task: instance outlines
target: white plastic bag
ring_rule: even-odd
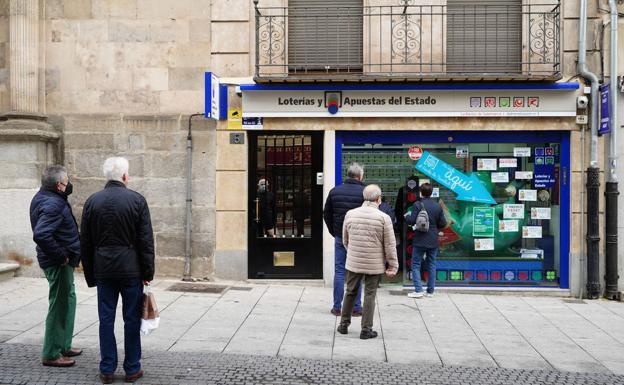
[[[150,286],[144,286],[144,301],[143,308],[140,331],[142,335],[148,335],[154,330],[158,328],[160,319],[158,310],[153,293],[151,293]]]

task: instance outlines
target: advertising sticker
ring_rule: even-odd
[[[499,168],[517,168],[517,159],[515,158],[503,158],[499,159]]]
[[[542,227],[540,226],[523,226],[522,229],[522,237],[525,238],[542,238]]]
[[[505,183],[509,182],[509,176],[508,172],[493,172],[491,175],[491,181],[494,183]]]
[[[519,230],[518,220],[501,220],[497,223],[499,223],[499,232],[518,232]]]
[[[531,210],[531,219],[544,220],[550,220],[551,218],[551,208],[549,207],[532,207]]]
[[[475,239],[474,240],[475,250],[478,251],[483,251],[494,250],[494,238],[485,238],[477,239],[479,238]]]
[[[525,210],[524,204],[504,204],[503,207],[503,217],[506,219],[523,219]]]
[[[514,150],[514,157],[530,157],[531,155],[531,148],[529,147],[515,147]]]
[[[524,189],[520,189],[522,190],[519,190],[519,200],[524,201],[537,201],[537,190]]]
[[[468,158],[469,156],[469,147],[467,146],[459,146],[457,147],[456,148],[456,158]]]
[[[494,237],[494,225],[495,207],[475,207],[473,211],[473,237]]]
[[[482,171],[495,171],[497,168],[497,159],[483,158],[478,158],[477,161],[477,170]]]
[[[529,180],[533,179],[533,172],[531,171],[516,171],[515,174],[515,179],[520,180]]]

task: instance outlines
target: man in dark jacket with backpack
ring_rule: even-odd
[[[347,212],[352,209],[362,206],[364,200],[363,193],[364,189],[363,176],[363,169],[358,163],[352,163],[348,169],[347,174],[347,178],[344,183],[333,188],[330,192],[326,201],[323,213],[324,220],[329,232],[335,239],[334,247],[335,253],[335,263],[333,301],[333,306],[330,312],[336,316],[341,316],[342,303],[344,295],[345,271],[345,267],[347,252],[342,242],[342,232],[344,219]],[[352,316],[362,316],[361,295],[361,288],[359,288],[355,301]]]
[[[80,259],[80,243],[77,225],[67,198],[72,192],[72,185],[69,181],[66,169],[59,165],[52,165],[45,169],[42,176],[42,187],[32,199],[30,209],[30,218],[38,261],[49,283],[49,306],[45,324],[45,331],[42,358],[42,362],[44,366],[65,367],[74,365],[75,361],[69,357],[80,355],[83,351],[71,347],[76,309],[76,298],[74,282],[74,268],[78,266]]]
[[[97,286],[100,347],[100,378],[103,383],[112,383],[117,364],[117,349],[114,331],[115,315],[119,294],[123,301],[124,337],[125,358],[123,364],[126,382],[133,382],[144,376],[140,361],[141,357],[140,326],[143,303],[143,285],[149,285],[154,275],[154,240],[149,210],[146,200],[142,195],[127,188],[129,163],[125,158],[114,157],[106,160],[102,169],[108,181],[104,189],[90,196],[84,206],[81,225],[82,247],[82,261],[86,280],[89,287]]]
[[[441,206],[430,198],[433,191],[431,184],[425,183],[420,186],[421,199],[414,203],[411,213],[405,217],[406,224],[414,227],[413,249],[412,256],[412,275],[415,291],[407,295],[412,298],[422,298],[424,294],[423,291],[420,271],[423,260],[425,260],[426,268],[428,275],[426,297],[432,297],[435,289],[436,269],[436,260],[439,250],[438,235],[439,231],[447,226],[447,221]]]

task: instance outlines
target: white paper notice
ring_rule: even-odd
[[[468,158],[469,156],[469,147],[467,146],[459,146],[457,147],[456,148],[456,158]]]
[[[523,226],[522,229],[522,237],[525,238],[542,238],[542,227],[540,226]]]
[[[531,155],[531,148],[529,147],[515,147],[514,150],[514,157],[530,157]]]
[[[519,200],[522,201],[537,201],[537,190],[536,190],[523,189],[519,190]]]
[[[499,168],[517,168],[517,159],[515,158],[503,158],[499,159]]]
[[[524,208],[524,204],[504,204],[503,207],[503,217],[506,219],[523,219],[525,210]]]
[[[516,171],[515,174],[515,179],[520,180],[532,180],[533,178],[533,172],[531,171]]]
[[[492,183],[505,183],[509,182],[509,176],[508,172],[493,172],[491,175],[491,179]]]
[[[475,249],[477,251],[481,251],[494,250],[494,238],[477,238],[479,239],[474,239]]]
[[[499,220],[499,232],[518,232],[519,230],[518,220]]]
[[[551,218],[551,211],[550,207],[532,207],[531,210],[531,219],[546,220],[550,220]]]
[[[434,198],[439,198],[439,188],[435,187],[432,189],[432,193],[431,197]]]
[[[482,171],[493,171],[497,170],[497,159],[479,158],[477,160],[477,170]]]

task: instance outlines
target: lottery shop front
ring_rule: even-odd
[[[433,198],[442,206],[449,225],[440,232],[436,279],[438,285],[511,286],[540,286],[568,288],[570,201],[569,183],[570,141],[569,132],[511,132],[507,131],[487,132],[419,132],[367,132],[339,131],[336,135],[336,184],[341,183],[351,162],[358,162],[365,167],[365,182],[380,185],[385,199],[395,210],[398,221],[396,228],[401,274],[389,282],[411,285],[411,259],[413,231],[400,220],[419,196],[419,186],[427,181],[434,186]],[[429,279],[423,271],[423,280]]]

